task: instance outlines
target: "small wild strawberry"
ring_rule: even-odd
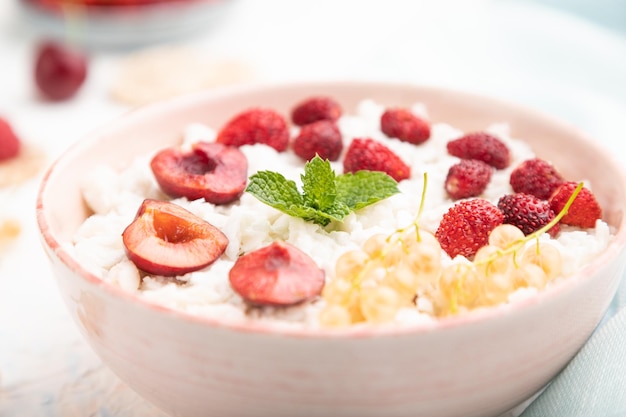
[[[289,132],[286,120],[282,115],[272,109],[260,108],[253,108],[241,112],[236,115],[225,124],[218,133],[216,141],[225,145],[236,146],[250,145],[259,143],[267,145],[281,152],[287,149],[289,142]]]
[[[479,249],[488,243],[488,237],[492,230],[503,222],[504,216],[498,207],[485,199],[477,198],[476,199],[464,200],[459,201],[444,214],[435,235],[443,250],[452,258],[461,255],[471,260]]]
[[[318,155],[323,159],[327,159],[331,161],[336,161],[339,157],[343,148],[343,143],[341,133],[335,122],[328,120],[320,120],[302,126],[299,133],[293,141],[292,146],[294,153],[307,161]]]
[[[504,215],[504,224],[511,224],[518,227],[526,236],[540,229],[553,220],[556,215],[550,206],[549,202],[532,195],[523,193],[516,193],[502,196],[499,200],[497,205]],[[547,232],[553,237],[558,233],[559,227],[558,223]]]
[[[483,132],[473,132],[448,142],[447,147],[449,154],[463,159],[475,159],[480,160],[492,166],[497,169],[502,169],[508,167],[510,163],[510,152],[507,146],[498,138],[490,134]]]
[[[464,159],[450,167],[444,185],[446,191],[451,198],[455,200],[460,199],[478,196],[485,190],[491,178],[492,172],[492,167],[482,161],[470,159]]]
[[[362,170],[378,171],[386,173],[397,181],[400,181],[409,178],[411,173],[410,167],[393,151],[383,144],[370,138],[355,138],[351,143],[344,158],[343,165],[345,173],[353,173]]]
[[[313,96],[297,104],[293,109],[291,115],[291,119],[294,124],[300,126],[321,120],[325,120],[336,121],[342,114],[342,109],[339,103],[330,97],[324,96]]]
[[[407,109],[399,108],[392,108],[386,110],[381,117],[381,130],[389,137],[398,139],[402,141],[414,144],[421,144],[430,138],[430,124]]]
[[[563,224],[585,228],[591,228],[595,227],[596,220],[600,219],[602,215],[602,211],[600,206],[593,193],[584,186],[574,200],[568,211],[560,221]],[[569,181],[564,183],[555,190],[549,201],[552,210],[556,213],[561,211],[576,188],[578,183]]]
[[[524,193],[533,195],[541,199],[548,200],[552,194],[565,180],[553,165],[542,159],[538,158],[534,158],[522,162],[512,170],[510,177],[510,184],[513,190],[517,193]]]

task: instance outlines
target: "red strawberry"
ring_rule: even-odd
[[[289,132],[285,118],[280,114],[272,109],[258,108],[253,108],[237,114],[224,125],[218,134],[216,141],[225,145],[236,146],[248,145],[260,143],[270,146],[280,152],[287,149],[289,142]]]
[[[321,158],[336,161],[339,157],[343,148],[343,143],[341,133],[335,122],[328,120],[321,120],[302,126],[292,145],[295,154],[308,161],[318,154]]]
[[[510,152],[507,146],[498,138],[490,134],[483,132],[476,132],[467,134],[457,139],[448,142],[447,147],[448,153],[454,156],[464,159],[478,159],[498,169],[506,168],[510,163]]]
[[[349,172],[353,173],[362,170],[367,170],[385,172],[397,181],[401,181],[410,177],[410,168],[401,158],[385,145],[370,138],[355,138],[352,142],[347,151],[343,162],[344,172]]]
[[[575,198],[566,215],[562,217],[560,222],[564,224],[584,228],[591,228],[595,227],[596,220],[600,219],[602,215],[602,210],[593,193],[587,188],[583,187]],[[550,206],[555,213],[559,213],[562,210],[578,184],[575,182],[568,181],[559,186],[549,200]]]
[[[519,228],[526,236],[540,229],[554,219],[555,213],[551,208],[549,202],[532,195],[523,193],[516,193],[502,196],[499,200],[497,205],[504,215],[504,224],[511,224]],[[557,224],[547,231],[553,238],[559,232],[559,225]]]
[[[471,260],[478,250],[488,243],[488,237],[492,230],[503,222],[504,216],[497,206],[484,199],[477,198],[469,200],[462,200],[450,208],[443,216],[435,235],[443,250],[452,258],[460,254]]]
[[[14,132],[11,126],[7,121],[0,117],[0,162],[6,160],[16,157],[19,154],[21,146],[21,142]]]
[[[414,144],[421,144],[430,138],[430,124],[417,116],[409,110],[400,108],[393,109],[388,109],[381,115],[381,130],[389,137],[396,138],[400,140]]]
[[[450,197],[455,200],[460,199],[478,196],[485,190],[491,178],[492,172],[492,167],[482,161],[471,159],[464,159],[459,162],[451,166],[448,172],[444,185],[447,192]]]
[[[510,184],[516,193],[524,193],[533,195],[541,199],[547,200],[552,194],[565,180],[552,164],[540,158],[535,158],[524,161],[520,164],[511,172],[510,179]]]
[[[342,114],[342,109],[339,103],[335,100],[329,97],[323,96],[314,96],[316,97],[311,97],[297,104],[292,110],[291,117],[293,123],[300,126],[321,120],[325,120],[336,121]]]

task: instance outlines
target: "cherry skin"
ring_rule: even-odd
[[[48,99],[54,101],[61,101],[66,100],[74,96],[84,83],[87,76],[88,66],[86,56],[79,50],[57,41],[49,40],[40,44],[37,49],[36,54],[34,74],[35,82],[40,92]]]
[[[244,154],[236,147],[215,143],[199,142],[194,144],[190,152],[184,152],[180,147],[172,147],[163,149],[154,156],[151,162],[151,168],[156,179],[162,190],[167,194],[173,197],[185,197],[191,200],[203,198],[209,203],[218,204],[228,204],[239,198],[242,194],[247,183],[247,176],[248,162]]]
[[[239,257],[229,272],[229,280],[234,291],[238,293],[245,301],[252,305],[265,306],[286,306],[298,304],[312,299],[321,294],[325,280],[325,274],[306,253],[292,245],[281,241],[276,241],[271,244],[243,255]]]
[[[211,264],[222,255],[228,244],[228,238],[218,229],[209,223],[185,209],[173,203],[157,200],[145,199],[139,209],[134,220],[123,232],[122,236],[127,255],[132,262],[141,270],[154,275],[171,276],[181,275],[201,269]]]

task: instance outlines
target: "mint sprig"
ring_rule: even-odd
[[[295,181],[287,180],[282,174],[271,171],[260,171],[251,176],[246,190],[262,202],[287,214],[296,217],[324,226],[328,225],[331,221],[342,221],[350,212],[355,211],[375,203],[399,192],[396,181],[385,173],[365,170],[354,173],[336,175],[331,166],[329,161],[316,156],[305,164],[304,172],[301,176],[302,186],[302,192],[299,191]]]

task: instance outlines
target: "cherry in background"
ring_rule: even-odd
[[[86,56],[84,52],[67,44],[54,40],[46,40],[38,44],[35,55],[35,61],[34,76],[36,85],[43,96],[52,101],[59,101],[66,100],[74,96],[84,83],[87,76],[88,65]]]

